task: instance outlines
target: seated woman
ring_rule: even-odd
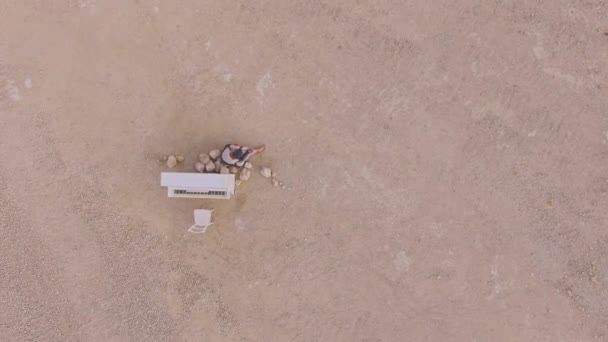
[[[265,150],[265,145],[260,146],[255,148],[248,147],[235,144],[227,144],[224,149],[221,156],[223,162],[228,165],[232,166],[243,167],[244,165],[250,157]]]

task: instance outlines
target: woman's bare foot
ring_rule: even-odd
[[[252,149],[253,151],[251,155],[252,155],[264,152],[266,147],[265,145],[263,145],[253,148]]]

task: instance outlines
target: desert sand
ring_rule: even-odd
[[[0,1],[0,339],[6,341],[608,341],[608,82],[607,1],[342,0],[280,1],[118,1],[84,0],[14,1]],[[276,189],[256,171],[232,201],[169,199],[159,184],[160,173],[168,168],[157,161],[169,153],[182,153],[187,160],[172,170],[192,171],[198,154],[228,143],[267,144],[267,151],[253,159],[254,167],[271,166],[288,188]],[[194,208],[215,207],[216,223],[203,235],[188,234]]]

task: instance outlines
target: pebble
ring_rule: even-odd
[[[224,166],[223,165],[220,169],[220,174],[228,174],[230,173],[230,169],[228,167]]]
[[[185,161],[185,157],[182,155],[176,155],[176,159],[178,163],[183,163]]]
[[[214,160],[218,158],[221,155],[221,151],[217,149],[216,149],[209,152],[209,157]]]
[[[244,170],[243,169],[239,175],[239,179],[243,181],[247,181],[250,177],[251,176],[251,172],[247,169]]]
[[[169,168],[173,168],[177,164],[177,160],[175,156],[174,155],[170,155],[167,159],[167,161],[166,163]]]
[[[251,162],[246,162],[244,166],[246,169],[252,169],[253,165]]]
[[[272,175],[272,170],[270,168],[266,167],[262,167],[260,171],[260,173],[263,177],[268,178],[270,178]]]
[[[205,170],[205,164],[201,163],[202,162],[198,162],[195,164],[195,168],[199,173],[203,173]]]
[[[236,180],[235,183],[236,186],[240,186],[242,182],[241,180]]]
[[[205,154],[200,154],[199,157],[199,161],[204,164],[205,164],[205,165],[211,161],[209,157],[209,155]]]
[[[275,178],[272,179],[272,184],[274,187],[278,187],[280,186],[280,182]]]
[[[239,169],[239,168],[235,166],[231,166],[229,170],[231,174],[235,174],[238,173]]]
[[[211,172],[215,170],[215,164],[212,162],[210,162],[205,165],[205,169],[207,172]]]
[[[219,159],[215,161],[215,169],[219,171],[219,170],[224,166],[220,159],[219,161]]]

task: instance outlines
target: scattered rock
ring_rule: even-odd
[[[214,164],[215,164],[215,169],[218,171],[224,166],[220,159],[216,160]]]
[[[211,172],[215,171],[215,164],[212,162],[210,162],[205,165],[205,169],[207,172]]]
[[[284,183],[277,179],[273,171],[272,181],[272,185],[275,187],[282,187],[280,188],[285,189],[286,187],[284,184]]]
[[[176,155],[176,159],[178,163],[183,163],[185,161],[185,157],[182,155]]]
[[[209,156],[212,160],[216,160],[221,154],[221,151],[217,149],[216,149],[209,152]]]
[[[262,167],[260,171],[260,173],[263,177],[268,178],[270,178],[272,175],[272,170],[270,168],[266,167]]]
[[[199,161],[205,165],[209,163],[211,161],[209,157],[209,155],[205,154],[200,154],[199,157]]]
[[[228,174],[230,173],[230,169],[228,167],[224,166],[223,165],[220,169],[220,174]]]
[[[205,164],[201,163],[202,162],[197,162],[195,165],[195,169],[200,173],[206,172],[205,171]]]
[[[251,172],[248,169],[243,169],[239,175],[239,179],[243,181],[247,181],[250,177],[251,176]]]
[[[235,174],[239,172],[239,168],[235,166],[231,166],[229,170],[231,174]]]
[[[167,161],[166,163],[169,168],[172,168],[177,165],[177,160],[175,156],[174,155],[170,155],[167,159]]]
[[[242,182],[242,181],[237,179],[235,182],[236,187],[237,186],[240,186]]]
[[[244,166],[246,169],[252,169],[253,165],[251,162],[246,162]]]

